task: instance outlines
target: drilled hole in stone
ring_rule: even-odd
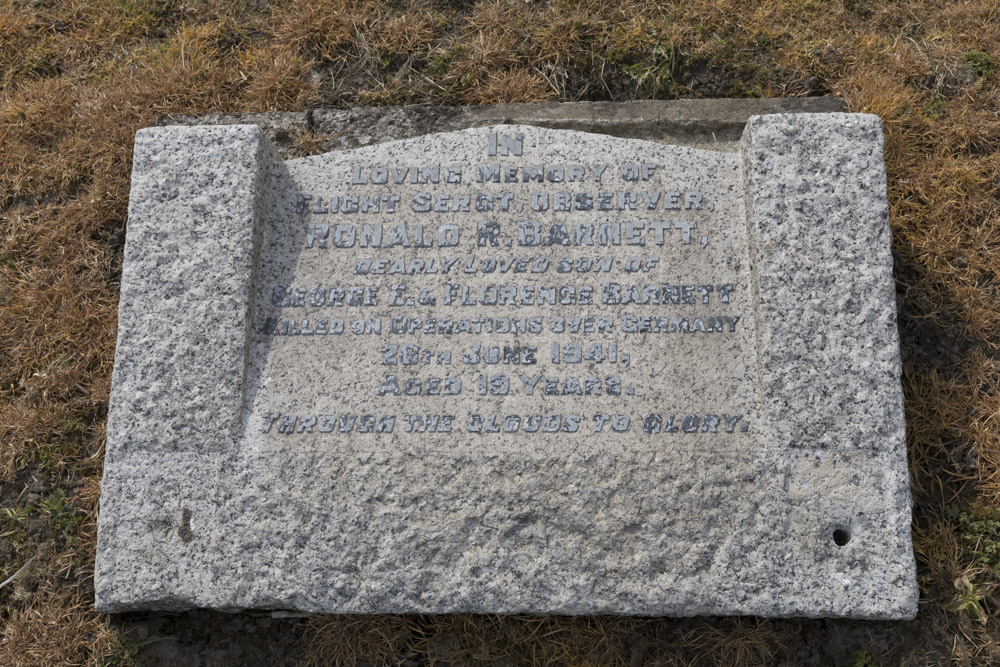
[[[836,545],[840,547],[847,545],[851,538],[851,535],[849,530],[845,528],[838,528],[833,531],[833,540]]]

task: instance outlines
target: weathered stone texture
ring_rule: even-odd
[[[915,577],[880,124],[873,115],[779,114],[721,121],[744,131],[738,153],[558,129],[558,108],[516,105],[504,110],[442,112],[433,127],[458,131],[424,136],[427,128],[405,128],[408,111],[368,126],[372,141],[342,138],[344,146],[371,145],[281,163],[257,126],[165,127],[141,131],[137,140],[95,581],[98,608],[107,611],[201,607],[351,613],[743,614],[907,618],[917,613]],[[570,215],[530,210],[531,193],[567,190],[564,183],[400,183],[388,189],[405,203],[393,214],[317,214],[333,196],[361,196],[373,187],[351,180],[381,165],[473,165],[488,159],[512,165],[610,164],[606,180],[573,184],[574,191],[673,190],[700,194],[687,209],[576,210]],[[274,300],[275,286],[377,285],[383,299],[397,282],[442,296],[449,282],[583,286],[608,283],[732,285],[730,301],[716,289],[693,305],[468,306],[434,304],[297,307]],[[729,333],[607,333],[572,336],[545,328],[535,334],[351,334],[352,318],[540,316],[609,315],[617,319],[639,308],[640,314],[740,316]],[[538,344],[541,373],[623,377],[621,395],[533,394],[477,395],[479,367],[461,367],[457,360],[472,343]],[[456,257],[561,259],[610,254],[617,260],[611,273],[357,274],[357,259],[439,258],[451,250]],[[391,367],[401,378],[458,373],[468,390],[457,396],[378,396],[385,342],[452,350],[454,366]],[[587,224],[619,219],[640,223],[645,244],[524,246],[513,229],[526,218]],[[335,246],[336,224],[457,224],[464,240],[455,248]],[[463,415],[447,433],[406,433],[402,419],[393,433],[342,432],[294,417],[288,434],[280,417],[306,414],[451,413]],[[469,432],[463,416],[473,412],[520,415],[581,413],[588,416],[580,430]],[[408,203],[422,191],[454,196],[477,191],[509,193],[516,208],[488,215],[416,211]],[[550,345],[574,340],[613,342],[632,355],[629,366],[587,363],[570,369],[547,362]],[[266,322],[290,317],[347,318],[344,334],[276,335]],[[601,108],[591,129],[605,131],[604,118],[629,116],[610,133],[649,136],[659,126],[633,109]],[[524,156],[484,157],[493,133],[524,136]],[[613,176],[621,164],[658,164],[657,175],[644,185]],[[595,432],[590,414],[633,414],[629,430]],[[496,246],[476,244],[476,223],[493,216],[505,230]],[[357,124],[350,112],[313,112],[314,128]],[[326,249],[303,241],[316,224],[329,224]],[[661,258],[650,270],[623,271],[631,255]],[[658,245],[651,224],[669,221],[667,242]],[[676,426],[649,417],[677,412]],[[695,224],[686,243],[677,224]],[[495,366],[488,373],[535,371]],[[693,431],[681,416],[698,414]]]

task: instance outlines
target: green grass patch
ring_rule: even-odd
[[[985,566],[1000,574],[1000,509],[978,503],[967,506],[951,505],[946,506],[946,516],[956,527],[961,538],[964,551],[968,559],[980,565]]]
[[[973,72],[982,79],[988,80],[996,70],[996,63],[990,55],[981,51],[969,51],[964,54],[963,58]]]

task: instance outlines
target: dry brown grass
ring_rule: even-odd
[[[882,664],[998,664],[1000,562],[984,561],[993,533],[969,534],[968,525],[993,527],[990,513],[978,508],[977,523],[956,522],[956,508],[1000,507],[1000,14],[996,1],[761,0],[622,1],[445,1],[312,0],[274,4],[201,1],[96,0],[0,2],[0,511],[0,581],[35,556],[25,575],[0,591],[0,665],[128,664],[137,648],[118,634],[119,622],[90,612],[94,526],[111,364],[133,132],[164,114],[405,103],[468,104],[520,101],[826,93],[844,96],[853,110],[878,113],[885,121],[915,503],[915,538],[923,600],[918,624],[841,625],[796,621],[495,617],[491,616],[316,618],[304,625],[300,649],[309,664],[393,663],[409,660],[422,664],[797,664],[807,658],[844,662],[857,647]]]
[[[116,632],[102,619],[91,611],[87,598],[66,597],[39,594],[25,605],[12,605],[9,614],[0,630],[0,662],[5,665],[29,667],[64,667],[100,664],[100,658],[112,651],[116,640]]]
[[[634,665],[660,665],[666,667],[695,664],[742,665],[771,664],[788,653],[780,632],[770,621],[751,619],[723,619],[716,621],[686,621],[674,627],[649,619],[606,617],[476,616],[463,614],[444,616],[369,616],[315,617],[308,623],[305,639],[308,649],[304,664],[316,666],[335,664],[353,665],[365,660],[375,664],[398,664],[415,657],[434,665],[571,665],[575,666]]]

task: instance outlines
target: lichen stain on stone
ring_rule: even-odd
[[[191,542],[194,536],[190,525],[192,513],[188,508],[183,508],[182,515],[181,524],[179,528],[178,533],[181,538],[186,544]]]

